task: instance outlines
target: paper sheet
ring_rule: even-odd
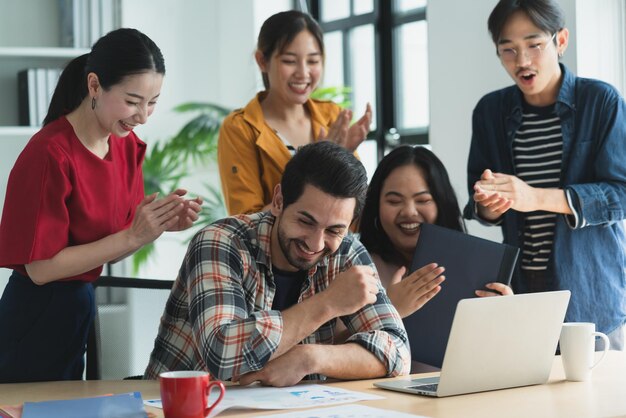
[[[258,418],[426,418],[421,416],[366,406],[362,405],[352,404],[326,408],[317,408],[304,411],[300,411],[268,415],[263,416]]]
[[[283,409],[306,408],[355,402],[365,400],[372,400],[383,399],[383,397],[330,386],[314,384],[300,385],[285,388],[263,387],[228,387],[222,401],[212,412],[209,416],[212,417],[226,409],[232,408],[249,409]],[[145,405],[162,408],[162,403],[158,400],[144,400]],[[208,402],[211,403],[215,398],[211,397]]]

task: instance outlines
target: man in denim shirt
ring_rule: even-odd
[[[614,87],[600,81],[577,77],[558,61],[567,47],[569,32],[564,26],[563,12],[553,0],[501,0],[490,15],[488,25],[502,65],[517,84],[485,95],[474,109],[472,141],[468,165],[468,185],[471,198],[464,211],[464,217],[477,219],[483,223],[502,227],[505,242],[522,248],[521,261],[512,285],[516,292],[569,289],[572,293],[566,321],[594,322],[599,331],[609,334],[612,349],[623,349],[626,314],[625,240],[626,176],[626,104]]]

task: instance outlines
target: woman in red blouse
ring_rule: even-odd
[[[158,47],[145,34],[133,29],[120,29],[109,33],[95,43],[90,53],[74,59],[64,70],[56,87],[43,127],[29,142],[16,161],[9,178],[0,228],[0,265],[14,270],[0,302],[0,383],[9,382],[82,379],[86,338],[95,310],[92,282],[101,274],[103,264],[121,259],[156,239],[165,231],[177,231],[189,228],[198,217],[201,199],[184,200],[185,190],[178,190],[158,200],[156,194],[144,196],[142,166],[146,145],[132,132],[135,127],[146,122],[153,111],[160,93],[165,70],[163,57]]]

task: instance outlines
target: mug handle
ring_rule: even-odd
[[[211,390],[213,386],[219,386],[220,390],[220,394],[217,400],[212,404],[205,409],[204,414],[205,417],[209,415],[209,414],[217,404],[221,401],[224,396],[225,392],[225,387],[221,381],[213,381],[208,384],[208,385],[206,389],[206,394],[207,398],[209,397]]]
[[[595,342],[595,337],[599,337],[603,339],[604,343],[604,348],[601,356],[590,368],[590,370],[594,368],[602,361],[606,354],[610,346],[610,342],[608,338],[604,333],[598,332],[594,332],[591,334]]]

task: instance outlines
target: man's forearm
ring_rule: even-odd
[[[564,190],[562,189],[554,189],[550,188],[544,189],[538,188],[536,192],[537,193],[538,209],[553,213],[568,214],[573,214],[572,210],[569,205]]]
[[[366,379],[387,376],[387,371],[385,365],[372,353],[360,345],[355,343],[349,343],[338,345],[321,345],[317,344],[307,345],[307,356],[311,364],[311,370],[309,374],[320,374],[328,377],[340,379]]]
[[[284,354],[297,344],[317,330],[320,326],[329,321],[337,316],[318,294],[297,304],[286,310],[282,313],[283,321],[283,330],[279,346],[269,359],[272,360]]]

